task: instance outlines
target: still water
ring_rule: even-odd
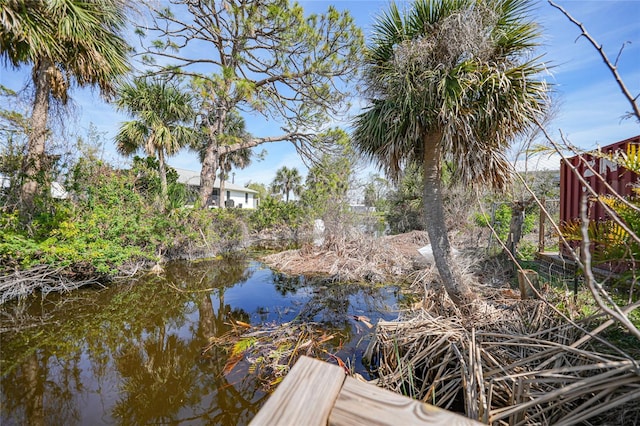
[[[198,425],[204,424],[237,425],[247,424],[269,396],[244,361],[230,371],[224,369],[229,357],[227,349],[214,347],[203,351],[215,337],[221,337],[232,328],[231,322],[240,321],[254,326],[313,320],[335,338],[328,343],[329,351],[344,360],[350,360],[354,369],[367,376],[361,361],[371,330],[355,317],[367,316],[374,325],[377,319],[397,318],[398,289],[394,287],[375,288],[325,283],[303,277],[290,277],[274,272],[260,262],[245,259],[169,263],[163,277],[150,276],[102,289],[84,289],[65,295],[35,296],[25,303],[8,303],[0,308],[0,363],[1,387],[0,425],[110,425],[165,424]]]

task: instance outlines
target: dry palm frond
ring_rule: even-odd
[[[379,384],[388,389],[406,394],[444,408],[460,408],[463,403],[466,416],[493,424],[576,424],[599,416],[633,418],[640,418],[640,371],[637,360],[599,352],[592,348],[574,345],[583,335],[577,328],[558,320],[544,303],[530,301],[516,303],[502,321],[497,315],[476,320],[475,327],[468,327],[458,320],[435,316],[422,309],[411,318],[394,322],[380,322],[365,356],[378,363]]]

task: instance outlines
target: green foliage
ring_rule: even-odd
[[[348,204],[347,195],[353,167],[352,151],[345,136],[337,154],[324,154],[316,164],[310,168],[305,182],[306,190],[302,193],[300,201],[310,216],[327,219],[327,216],[338,216],[348,210]]]
[[[602,199],[608,206],[612,208],[619,218],[631,232],[630,234],[624,227],[612,220],[598,221],[590,221],[587,230],[591,246],[592,261],[597,264],[610,262],[624,264],[629,261],[629,266],[640,259],[640,245],[636,239],[640,232],[640,201],[636,196],[627,200],[628,204],[616,198],[608,197]],[[562,233],[569,241],[582,241],[582,228],[580,220],[566,223],[560,227]],[[636,237],[634,239],[632,232]]]
[[[250,217],[250,222],[253,228],[258,231],[262,230],[275,228],[283,226],[288,226],[295,230],[300,226],[303,215],[303,210],[296,202],[288,202],[282,201],[268,195],[253,212]]]
[[[159,166],[158,160],[154,157],[143,157],[135,156],[133,160],[131,172],[134,177],[135,191],[139,193],[147,200],[161,199],[161,185],[160,178],[158,174]],[[189,198],[189,191],[186,185],[178,183],[178,173],[172,167],[167,167],[166,176],[168,186],[168,190],[166,203],[169,210],[175,209],[184,206],[187,202]]]
[[[265,184],[252,182],[248,184],[247,183],[246,187],[255,191],[257,191],[256,197],[260,200],[264,200],[268,195],[268,190],[266,186],[264,185]]]
[[[535,256],[538,251],[537,245],[529,241],[521,241],[518,247],[518,253],[520,258],[524,261],[531,261],[535,259]]]
[[[84,180],[84,185],[77,181],[71,187],[85,189],[77,192],[78,201],[58,200],[49,211],[35,215],[29,229],[24,228],[16,221],[16,213],[4,213],[2,218],[3,232],[0,238],[0,253],[2,264],[26,268],[43,263],[58,267],[68,267],[87,263],[99,274],[111,274],[116,272],[116,268],[125,262],[139,258],[152,258],[154,253],[155,222],[145,220],[146,204],[142,197],[134,191],[129,175],[100,165],[89,166],[84,162],[79,162],[74,171],[73,177]]]
[[[422,199],[422,171],[416,164],[412,163],[406,167],[395,191],[390,192],[390,204],[386,219],[392,234],[407,232],[411,230],[425,230],[423,214]]]
[[[493,222],[489,213],[476,213],[473,217],[474,222],[477,226],[486,227],[493,226],[493,227],[501,241],[506,242],[509,234],[512,211],[510,205],[507,203],[501,203],[496,208],[494,213]],[[533,231],[536,225],[537,217],[532,211],[526,214],[523,224],[522,235],[525,235]]]
[[[208,220],[212,223],[209,227],[210,231],[215,234],[223,252],[228,252],[241,247],[244,242],[247,230],[243,216],[244,213],[242,209],[211,209]]]

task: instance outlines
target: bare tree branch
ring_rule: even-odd
[[[613,75],[624,96],[628,100],[632,107],[633,113],[638,121],[640,121],[640,107],[637,102],[638,96],[633,97],[618,72],[617,65],[619,56],[622,52],[622,47],[616,59],[615,63],[611,63],[601,44],[598,43],[587,31],[584,25],[571,16],[566,10],[551,0],[549,0],[549,4],[553,7],[559,10],[573,23],[580,28],[582,33],[581,36],[585,37],[594,47],[599,53],[601,57]]]
[[[586,335],[571,347],[576,348],[593,338],[601,343],[617,352],[624,357],[632,361],[637,367],[637,362],[628,354],[616,346],[597,335],[603,329],[600,327],[593,331],[589,331],[584,327],[573,320],[557,308],[554,304],[549,302],[532,284],[528,276],[525,273],[524,277],[529,287],[537,297],[541,300],[557,314],[570,324],[584,333]],[[503,248],[503,252],[508,255],[518,271],[524,271],[524,270],[513,254],[507,248],[507,247],[498,237],[496,230],[489,223],[489,227]],[[532,197],[536,198],[539,206],[549,218],[551,217],[544,207],[539,201],[533,191],[529,189],[531,192]],[[482,205],[478,192],[476,190],[476,200],[480,208],[482,214],[486,214]],[[623,312],[629,312],[640,305],[635,304],[623,308]],[[577,263],[581,262],[574,250],[570,248],[570,251],[574,257]],[[562,240],[568,245],[566,240],[559,231],[557,225],[552,221]],[[553,359],[549,359],[548,362],[552,362]],[[528,187],[523,180],[523,184]]]
[[[542,128],[545,137],[554,148],[558,154],[562,157],[562,161],[568,166],[571,171],[590,194],[597,198],[599,195],[591,186],[579,172],[574,165],[569,162],[567,158],[563,153],[563,151],[557,143],[548,133],[546,129]],[[615,223],[623,229],[636,241],[640,244],[640,237],[633,232],[619,217],[615,211],[605,203],[601,203],[605,211]],[[564,136],[560,133],[564,143],[568,146]],[[617,194],[614,190],[611,194]],[[597,176],[600,174],[596,173],[594,174]],[[536,123],[540,126],[540,123]],[[592,168],[591,170],[595,172]],[[623,198],[618,195],[618,197]]]

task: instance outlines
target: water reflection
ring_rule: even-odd
[[[0,343],[1,403],[0,424],[46,424],[214,424],[231,425],[248,423],[267,397],[255,377],[248,373],[247,365],[240,364],[230,372],[224,370],[228,355],[224,349],[215,345],[203,353],[213,339],[229,331],[234,320],[254,324],[262,322],[305,321],[319,322],[344,338],[334,348],[342,357],[356,357],[363,349],[356,344],[366,331],[353,319],[354,315],[390,318],[394,316],[386,304],[395,302],[395,295],[391,289],[363,289],[356,286],[319,284],[301,277],[290,277],[272,272],[262,264],[244,259],[169,264],[164,278],[152,276],[102,290],[90,289],[63,296],[35,297],[23,303],[7,304],[0,310]]]

